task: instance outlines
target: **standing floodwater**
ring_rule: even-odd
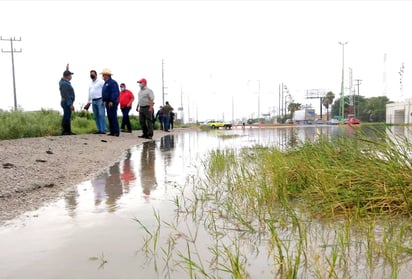
[[[241,223],[235,228],[227,216],[220,216],[221,220],[206,220],[209,215],[206,208],[201,212],[188,212],[196,208],[193,204],[198,203],[200,196],[193,195],[191,187],[200,187],[197,182],[204,177],[204,160],[211,151],[237,149],[255,146],[278,146],[281,150],[307,140],[313,141],[321,135],[329,137],[342,135],[342,127],[311,127],[264,129],[237,129],[226,131],[192,131],[168,135],[158,140],[133,147],[124,154],[124,159],[109,167],[92,181],[85,181],[61,199],[34,212],[29,212],[0,228],[0,278],[190,278],[190,271],[200,275],[203,267],[205,271],[214,266],[214,271],[209,274],[210,278],[230,278],[238,263],[239,267],[248,266],[250,278],[289,278],[287,274],[274,274],[275,264],[270,259],[270,250],[266,251],[268,243],[276,243],[280,245],[271,249],[282,251],[287,264],[293,264],[297,249],[307,249],[319,257],[325,252],[338,255],[340,249],[347,249],[346,253],[354,260],[363,255],[365,248],[355,233],[351,244],[345,243],[348,232],[333,223],[307,220],[305,230],[309,235],[305,237],[306,248],[299,246],[297,240],[301,232],[293,224],[293,219],[305,215],[301,212],[289,219],[278,218],[271,229],[282,227],[283,233],[276,236],[280,239],[274,242],[263,235],[256,235],[244,230]],[[308,278],[318,278],[316,274],[300,272],[305,268],[305,259],[301,259],[300,267],[296,267],[296,273]],[[365,266],[357,266],[360,278],[369,273],[365,262]],[[203,228],[202,224],[215,225],[215,235],[209,235],[210,229]],[[225,262],[218,258],[218,253],[225,253]],[[209,210],[225,210],[217,205]],[[386,262],[377,261],[379,265],[386,267]],[[227,245],[212,246],[219,241]],[[379,271],[381,278],[389,275]],[[343,246],[335,245],[340,238]],[[279,216],[285,214],[279,206]],[[336,273],[333,278],[345,278]],[[378,240],[380,231],[376,231],[377,237],[374,241]],[[256,225],[252,219],[251,230]],[[399,279],[405,273],[399,272]],[[196,263],[204,266],[196,268]],[[287,219],[291,223],[283,223]]]

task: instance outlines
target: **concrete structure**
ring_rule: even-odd
[[[387,104],[386,107],[386,123],[391,124],[412,124],[412,99],[406,99],[402,102]]]

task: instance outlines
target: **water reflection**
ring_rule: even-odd
[[[136,250],[142,245],[136,224],[131,218],[138,218],[151,230],[156,224],[152,209],[157,210],[164,221],[171,221],[166,218],[177,209],[170,201],[179,194],[189,175],[195,177],[202,171],[192,166],[201,161],[209,150],[231,148],[238,148],[255,145],[289,147],[300,142],[316,140],[321,134],[329,138],[350,134],[355,128],[348,127],[334,127],[313,126],[270,129],[253,129],[249,128],[226,131],[213,131],[207,132],[189,131],[173,135],[168,135],[156,142],[146,142],[127,152],[124,159],[108,168],[106,172],[91,180],[79,185],[77,192],[69,192],[62,200],[37,212],[36,217],[15,229],[1,228],[0,233],[0,278],[73,278],[73,266],[80,278],[119,278],[119,274],[131,274],[140,278],[164,278],[152,271],[152,266],[148,264],[144,253],[137,254]],[[315,222],[309,222],[304,227],[308,234],[309,259],[318,259],[320,253],[329,253],[329,250],[321,250],[322,247],[333,247],[337,233],[340,239],[342,229],[329,228]],[[256,249],[263,250],[266,242],[258,246],[261,235],[250,235],[248,245],[252,256],[247,259],[251,267],[251,278],[277,278],[270,271],[265,253],[258,254]],[[411,138],[411,130],[407,127],[394,126],[389,129],[390,133],[399,137]],[[103,253],[109,262],[104,269],[99,269],[95,262],[87,260],[92,256],[98,256]],[[351,258],[362,266],[365,253],[348,246]],[[208,245],[208,235],[201,229],[195,233],[199,240],[198,246]],[[295,230],[290,229],[281,235],[284,239],[291,237],[291,243],[300,237],[294,234]],[[354,248],[367,247],[349,232],[351,238],[349,243],[362,243]],[[191,226],[187,219],[179,219],[189,231],[198,227]],[[361,127],[357,130],[373,135],[372,128]],[[159,235],[159,243],[167,243],[169,235]],[[187,274],[179,274],[177,270],[170,278],[187,278]],[[200,250],[205,259],[209,256],[208,249]],[[358,278],[366,278],[359,269]],[[220,137],[225,134],[239,136],[229,137]],[[305,273],[301,277],[313,278]],[[182,250],[187,247],[175,246]]]
[[[170,165],[173,154],[172,149],[174,149],[175,145],[174,135],[167,135],[163,137],[162,137],[160,141],[160,150],[162,151],[162,155],[164,159],[164,164],[166,165]]]
[[[108,212],[114,212],[117,208],[117,203],[118,201],[124,193],[129,193],[130,189],[134,184],[133,183],[136,178],[133,166],[133,162],[131,158],[132,152],[128,150],[125,158],[123,161],[115,163],[114,165],[110,166],[107,172],[100,175],[91,181],[91,185],[93,190],[94,196],[94,203],[95,207],[99,207],[104,200]]]
[[[106,196],[105,191],[105,177],[98,177],[94,179],[91,182],[93,189],[94,194],[95,206],[99,206]]]
[[[121,180],[123,184],[123,188],[125,193],[127,193],[130,191],[130,187],[134,185],[133,181],[134,182],[136,178],[133,166],[133,161],[131,160],[132,154],[131,150],[128,150],[126,156],[125,160],[123,160],[122,167]]]
[[[141,185],[143,193],[146,197],[149,197],[152,191],[156,189],[157,186],[155,169],[156,145],[155,141],[150,141],[148,142],[144,142],[142,148],[141,156],[140,173]]]
[[[116,209],[116,203],[118,199],[122,196],[123,192],[122,182],[120,176],[120,163],[118,162],[109,168],[109,173],[106,177],[105,184],[105,191],[107,196],[106,200],[107,210],[110,212],[114,212]]]
[[[64,195],[65,205],[69,216],[73,218],[76,217],[76,209],[78,205],[77,197],[78,199],[78,193],[73,191]]]

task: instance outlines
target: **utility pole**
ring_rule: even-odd
[[[258,119],[260,119],[260,80],[258,80]]]
[[[359,92],[359,87],[361,84],[362,80],[360,79],[355,79],[357,88],[358,97],[354,103],[355,109],[354,113],[356,118],[359,118],[359,96],[360,94],[359,95],[360,90]]]
[[[232,94],[232,124],[234,124],[234,97]]]
[[[278,104],[278,118],[282,117],[281,116],[281,84],[279,84],[279,89]]]
[[[22,49],[18,50],[14,49],[13,46],[13,42],[16,41],[21,41],[21,37],[18,39],[15,38],[15,37],[7,39],[4,39],[4,38],[0,36],[0,40],[5,41],[10,41],[11,46],[10,51],[4,51],[2,48],[1,51],[3,53],[11,53],[12,65],[12,71],[13,83],[14,101],[14,110],[17,110],[17,106],[16,87],[15,78],[14,59],[14,53],[21,53],[22,51]]]
[[[162,105],[163,107],[165,103],[164,100],[165,93],[164,78],[164,61],[162,58]]]
[[[342,45],[342,74],[341,91],[341,121],[343,125],[344,123],[344,103],[345,105],[344,98],[344,46],[349,42],[341,43],[343,42],[339,42],[340,45]]]
[[[183,106],[183,92],[181,87],[181,100],[180,100],[181,102],[180,107],[177,109],[181,112],[181,116],[182,124],[184,123],[184,119]]]
[[[281,112],[282,112],[281,114],[283,118],[284,115],[284,85],[282,82],[281,93]]]

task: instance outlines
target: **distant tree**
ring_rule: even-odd
[[[366,106],[364,109],[368,117],[367,121],[372,122],[385,122],[386,120],[386,104],[390,103],[389,99],[385,96],[381,96],[377,97],[372,97],[367,99]]]
[[[386,104],[391,103],[387,97],[385,96],[366,98],[362,96],[355,96],[356,112],[355,117],[364,122],[386,122]],[[332,106],[332,115],[340,115],[340,108],[341,104],[340,99],[336,99]],[[347,111],[348,106],[348,100],[345,96],[345,114]]]
[[[336,99],[332,106],[331,112],[333,116],[341,116],[341,98],[337,99]],[[344,108],[343,117],[345,117],[345,114],[347,110],[349,101],[347,97],[345,95],[344,100]]]
[[[302,105],[300,103],[296,103],[292,102],[288,104],[288,110],[291,114],[291,118],[293,118],[294,112],[298,110],[300,110]]]
[[[335,96],[335,94],[333,92],[329,91],[323,99],[323,103],[322,103],[325,108],[326,108],[327,112],[327,120],[329,120],[329,108],[331,104],[332,106]]]

